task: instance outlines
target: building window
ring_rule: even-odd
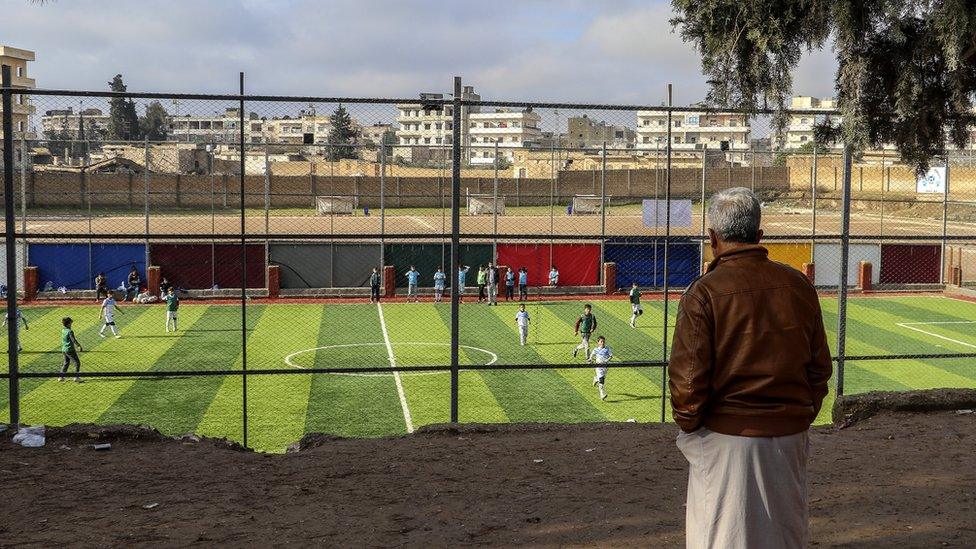
[[[430,143],[430,139],[431,138],[427,137],[423,139],[425,144],[429,144]]]
[[[665,121],[664,119],[660,119],[659,121],[658,119],[658,126],[663,126],[665,125]]]
[[[453,130],[453,122],[447,122],[445,125],[445,129],[448,130]]]
[[[681,120],[676,119],[672,122],[674,122],[674,127],[681,127]]]
[[[424,129],[428,130],[431,129],[431,124],[429,123],[425,123],[424,125]]]
[[[435,129],[440,130],[442,129],[442,123],[436,123],[435,125]]]
[[[442,144],[442,138],[438,137],[435,139],[435,143],[438,144]]]
[[[800,137],[800,141],[802,142],[806,142],[807,140],[807,136],[804,135]]]
[[[20,132],[24,132],[25,126],[25,125],[24,121],[18,121],[18,131]]]
[[[24,67],[22,66],[18,66],[16,71],[17,75],[17,77],[24,77]]]

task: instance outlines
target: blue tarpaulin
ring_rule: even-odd
[[[618,288],[628,288],[635,281],[642,287],[664,287],[665,243],[663,239],[643,238],[641,239],[612,239],[607,241],[604,250],[604,261],[617,263],[616,283]],[[671,241],[668,247],[667,261],[668,267],[668,283],[672,286],[687,286],[699,275],[701,262],[699,242]]]
[[[145,281],[145,246],[141,244],[118,244],[110,243],[76,244],[28,244],[28,264],[39,268],[39,286],[43,288],[50,281],[54,288],[63,287],[70,289],[94,289],[94,276],[101,272],[105,272],[109,288],[117,288],[126,279],[132,266],[137,267],[141,280]]]

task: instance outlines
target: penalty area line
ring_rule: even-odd
[[[976,349],[976,345],[951,338],[910,325],[910,323],[898,323],[895,325],[914,331],[960,345]]]
[[[409,409],[402,382],[400,372],[396,370],[396,362],[395,357],[385,321],[382,307],[380,303],[377,303],[379,318],[390,365],[393,369],[393,374],[403,414],[407,432],[412,433],[414,429],[411,413]]]

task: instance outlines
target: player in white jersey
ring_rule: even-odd
[[[105,328],[110,328],[116,339],[121,337],[116,327],[114,314],[117,310],[120,313],[125,314],[118,305],[112,293],[109,293],[107,297],[102,301],[100,312],[100,316],[103,320],[103,325],[99,332],[99,336],[105,338]]]
[[[17,347],[18,352],[23,350],[19,337],[20,329],[20,324],[22,323],[25,330],[29,330],[28,324],[26,320],[23,316],[19,308],[15,309],[15,317],[14,324],[16,329]],[[4,319],[2,323],[2,327],[6,327],[8,322],[6,315],[4,315]]]
[[[609,363],[613,355],[609,347],[607,347],[605,337],[601,336],[597,339],[597,345],[592,351],[588,361],[592,363],[596,364],[593,384],[598,387],[601,400],[605,400],[607,395],[604,387],[605,379],[608,368],[607,364]]]
[[[528,333],[530,318],[528,313],[525,308],[525,304],[520,304],[517,314],[515,315],[515,319],[519,332],[520,343],[523,347],[526,343]]]

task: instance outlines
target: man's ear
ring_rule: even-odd
[[[718,243],[718,239],[717,235],[713,229],[709,228],[708,230],[709,242],[710,246],[713,248],[717,247]]]
[[[756,244],[758,244],[761,240],[764,235],[764,231],[761,229],[760,228],[757,232],[756,239]]]

